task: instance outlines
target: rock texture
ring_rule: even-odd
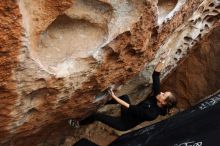
[[[0,4],[0,18],[1,22],[0,29],[1,27],[0,38],[1,45],[0,52],[0,96],[1,100],[0,105],[0,113],[1,125],[0,123],[1,130],[0,134],[1,140],[2,141],[8,136],[6,135],[11,135],[10,131],[7,126],[9,123],[13,122],[14,119],[10,116],[10,112],[12,111],[12,107],[16,106],[16,101],[15,101],[18,97],[18,95],[16,91],[16,79],[14,78],[13,71],[16,67],[18,63],[19,62],[17,57],[19,53],[19,51],[22,46],[21,38],[22,34],[22,28],[19,22],[21,18],[21,15],[19,11],[18,5],[12,1],[5,1]]]
[[[216,27],[219,25],[220,0],[171,0],[167,1],[161,0],[156,1],[144,0],[70,0],[10,0],[1,2],[0,7],[1,30],[0,35],[1,46],[0,51],[0,116],[1,120],[0,127],[0,143],[7,145],[36,145],[41,143],[50,136],[52,139],[52,132],[58,137],[60,132],[68,127],[60,128],[66,122],[65,120],[69,118],[81,119],[94,112],[101,103],[94,103],[94,97],[101,91],[110,86],[114,86],[116,90],[128,80],[137,75],[145,77],[144,83],[149,85],[151,82],[151,74],[155,64],[159,61],[161,57],[166,56],[166,67],[162,75],[164,79],[186,56],[191,49]],[[51,144],[59,145],[60,142],[54,140]],[[29,135],[29,139],[21,139]]]
[[[207,96],[213,93],[219,89],[220,89],[220,82],[219,78],[220,74],[220,48],[219,50],[220,45],[219,41],[220,35],[220,27],[218,27],[212,31],[210,35],[202,39],[202,41],[198,43],[185,61],[178,66],[174,73],[170,74],[164,82],[163,90],[170,89],[174,86],[175,86],[175,90],[178,96],[182,98],[187,100],[191,105],[193,105],[203,98],[205,96]]]

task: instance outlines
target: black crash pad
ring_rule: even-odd
[[[72,146],[99,146],[94,143],[88,140],[88,139],[83,138],[81,139]]]

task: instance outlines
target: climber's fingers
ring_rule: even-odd
[[[166,59],[167,58],[167,54],[168,53],[164,52],[160,55],[160,61],[162,61]]]
[[[114,96],[114,93],[111,88],[109,90],[108,88],[108,93],[112,96]]]

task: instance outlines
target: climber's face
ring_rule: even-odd
[[[156,96],[158,106],[161,107],[162,107],[166,106],[167,102],[166,103],[167,98],[171,95],[171,92],[167,91],[165,92],[159,92],[161,93]]]

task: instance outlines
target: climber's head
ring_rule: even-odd
[[[161,107],[165,107],[170,109],[171,108],[175,106],[177,102],[176,96],[174,95],[175,94],[169,91],[165,91],[167,92],[159,92],[161,93],[156,96],[158,106]]]

